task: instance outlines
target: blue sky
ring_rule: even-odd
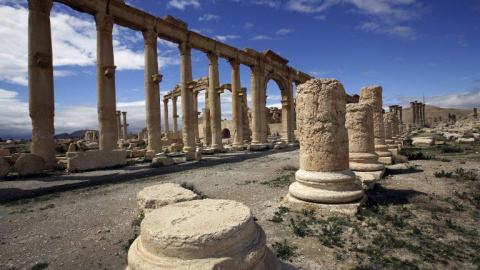
[[[429,105],[470,109],[480,106],[480,0],[436,1],[404,0],[177,0],[152,1],[126,0],[128,4],[159,17],[169,14],[187,22],[190,29],[241,49],[247,47],[260,51],[270,49],[289,60],[290,65],[317,78],[338,78],[343,84],[348,94],[356,94],[362,86],[382,85],[384,89],[384,105],[399,104],[407,107],[410,101],[424,97]],[[92,16],[80,13],[55,2],[51,17],[55,73],[56,133],[69,132],[79,129],[98,129],[96,109],[96,31]],[[0,120],[0,138],[29,137],[32,122],[28,115],[27,62],[27,10],[25,0],[0,0]],[[116,25],[114,32],[114,45],[118,110],[126,111],[132,132],[145,127],[143,41],[142,34]],[[160,88],[162,96],[179,83],[180,69],[177,45],[158,39],[159,73],[164,75]],[[208,60],[204,53],[194,51],[192,55],[194,79],[208,75]],[[268,85],[268,106],[280,106],[280,92],[272,80]],[[220,83],[230,83],[230,65],[224,60],[220,60]],[[226,92],[222,97],[222,118],[231,118],[230,95]],[[241,70],[241,82],[250,92],[250,69],[243,66]],[[203,96],[199,96],[199,109],[204,107]]]

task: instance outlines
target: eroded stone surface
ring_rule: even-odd
[[[85,170],[98,169],[117,166],[124,165],[127,163],[125,150],[91,150],[84,152],[77,152],[67,153],[67,170],[71,171],[78,170],[80,171]]]
[[[2,157],[0,157],[0,178],[7,176],[10,170],[10,165],[7,161],[7,160]]]
[[[172,204],[153,211],[146,216],[141,225],[141,234],[133,243],[128,254],[129,269],[135,270],[140,269],[223,269],[227,270],[268,269],[280,270],[281,266],[278,260],[267,251],[265,233],[254,221],[249,208],[238,202],[226,200],[214,200],[206,199]]]
[[[200,195],[196,194],[190,190],[183,188],[180,185],[172,183],[167,183],[163,184],[146,187],[137,194],[137,203],[141,212],[148,213],[152,211],[161,207],[175,203],[200,199]]]
[[[22,176],[41,173],[46,167],[45,161],[41,156],[34,154],[24,154],[19,157],[16,161],[14,167],[17,172]]]
[[[284,203],[291,207],[306,202],[322,204],[341,204],[361,200],[364,196],[363,189],[354,182],[355,176],[353,172],[349,170],[348,143],[348,137],[345,125],[345,116],[346,110],[345,91],[342,84],[338,80],[332,79],[312,79],[297,87],[297,115],[298,131],[300,142],[300,168],[295,175],[296,181],[289,188],[289,195]]]

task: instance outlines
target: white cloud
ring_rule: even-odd
[[[244,24],[244,28],[247,29],[251,29],[255,26],[253,25],[255,24],[248,22]]]
[[[210,14],[206,14],[204,15],[197,20],[201,21],[205,21],[218,20],[216,21],[220,20],[220,16],[218,15]]]
[[[325,15],[318,15],[314,17],[314,19],[319,20],[324,20],[328,17]]]
[[[401,25],[402,22],[419,19],[420,17],[421,4],[415,0],[325,0],[321,1],[317,0],[289,0],[285,7],[289,10],[310,14],[317,13],[321,13],[334,6],[354,6],[346,11],[352,12],[369,16],[370,21],[362,24],[358,29],[379,34],[384,34],[403,39],[414,40],[419,38],[412,27]],[[327,17],[324,15],[317,15],[315,19],[323,20]]]
[[[268,36],[264,35],[258,35],[254,37],[250,40],[271,40],[272,38]]]
[[[276,31],[276,35],[286,35],[294,31],[292,29],[288,29],[284,28],[282,29],[280,29]]]
[[[96,62],[96,28],[92,16],[74,16],[54,10],[51,15],[53,58],[53,64],[55,68],[66,66],[94,66]],[[0,80],[25,86],[28,84],[27,77],[27,68],[28,20],[28,9],[18,5],[13,6],[0,6],[0,34],[4,41],[0,43]],[[143,38],[140,33],[115,25],[113,35],[115,62],[118,70],[139,70],[144,68]],[[178,64],[178,51],[173,54],[162,54],[159,58],[159,67]],[[67,76],[76,75],[74,71],[65,71],[55,70],[55,76]],[[141,41],[141,45],[137,45]],[[139,49],[131,49],[135,47]]]
[[[279,7],[279,6],[281,3],[281,1],[269,0],[251,0],[251,3],[258,5],[265,5],[274,8]]]
[[[480,88],[476,88],[476,89],[469,91],[452,94],[448,95],[444,95],[431,97],[426,97],[424,102],[428,105],[440,107],[445,108],[453,108],[470,110],[477,107],[480,102]],[[397,96],[396,99],[400,100],[402,105],[407,108],[412,100],[422,100],[424,97],[411,97]]]
[[[15,138],[16,133],[22,136],[28,135],[31,131],[31,121],[29,115],[28,103],[20,101],[17,92],[1,89],[0,90],[0,137],[5,139],[6,138]]]
[[[178,8],[176,9],[184,10],[187,6],[191,6],[195,8],[199,8],[200,6],[200,2],[197,0],[170,0],[167,4],[167,8]]]
[[[215,38],[220,41],[224,42],[230,39],[237,39],[241,37],[237,35],[225,35],[227,36],[216,35]]]

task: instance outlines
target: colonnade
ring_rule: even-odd
[[[424,125],[426,117],[425,116],[425,104],[424,104],[420,102],[415,101],[410,103],[412,111],[412,124],[417,125]]]
[[[265,117],[266,103],[266,85],[270,79],[274,79],[279,85],[282,92],[282,106],[284,103],[285,140],[293,141],[293,83],[303,83],[311,77],[286,65],[289,61],[269,50],[261,53],[249,48],[241,50],[188,30],[188,24],[168,15],[163,18],[159,18],[123,3],[123,1],[55,0],[81,12],[93,15],[95,20],[97,33],[97,106],[99,126],[99,150],[112,150],[117,148],[118,133],[115,86],[115,70],[112,33],[114,23],[143,33],[144,38],[145,60],[145,82],[146,120],[149,142],[147,151],[151,154],[161,152],[161,121],[159,87],[162,77],[158,72],[157,53],[157,39],[161,38],[178,44],[181,61],[180,74],[180,95],[182,99],[182,123],[184,152],[195,152],[195,119],[198,114],[194,106],[194,95],[188,86],[192,79],[192,69],[191,52],[192,48],[206,53],[209,60],[209,69],[208,108],[210,112],[212,135],[212,147],[221,149],[221,114],[220,101],[217,91],[219,86],[218,57],[223,58],[230,62],[232,75],[232,94],[235,108],[233,112],[236,123],[235,141],[237,145],[241,143],[244,129],[241,125],[244,113],[239,104],[247,101],[240,84],[240,64],[251,67],[252,123],[252,144],[266,143],[267,130]],[[32,122],[32,143],[31,152],[43,156],[49,169],[55,165],[54,118],[54,96],[50,13],[54,0],[28,0],[29,13],[28,34],[29,105]],[[174,121],[173,132],[178,131],[178,123]],[[168,121],[165,120],[165,131],[169,130]],[[174,105],[173,118],[178,117]],[[165,119],[168,119],[168,111],[165,111]],[[175,105],[176,99],[171,97]]]
[[[391,113],[392,111],[394,115],[398,120],[400,124],[403,124],[403,107],[398,105],[391,105],[390,107],[389,105],[389,110]]]
[[[128,125],[126,119],[126,114],[127,112],[116,111],[117,125],[117,138],[119,138],[119,140],[122,136],[122,127],[123,129],[123,141],[126,141],[127,139],[127,127]],[[123,114],[123,125],[122,122],[121,117]]]

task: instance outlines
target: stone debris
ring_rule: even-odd
[[[201,197],[190,190],[183,188],[178,184],[170,183],[167,183],[158,185],[149,186],[140,191],[137,195],[137,202],[140,211],[146,214],[150,213],[152,211],[161,207],[175,203],[181,202],[201,199]]]
[[[0,157],[0,178],[7,176],[10,171],[10,165],[6,159],[2,157]]]
[[[46,169],[46,165],[45,161],[41,156],[34,154],[22,154],[16,161],[14,167],[17,172],[22,176],[30,175],[34,174],[38,174],[42,172]]]

